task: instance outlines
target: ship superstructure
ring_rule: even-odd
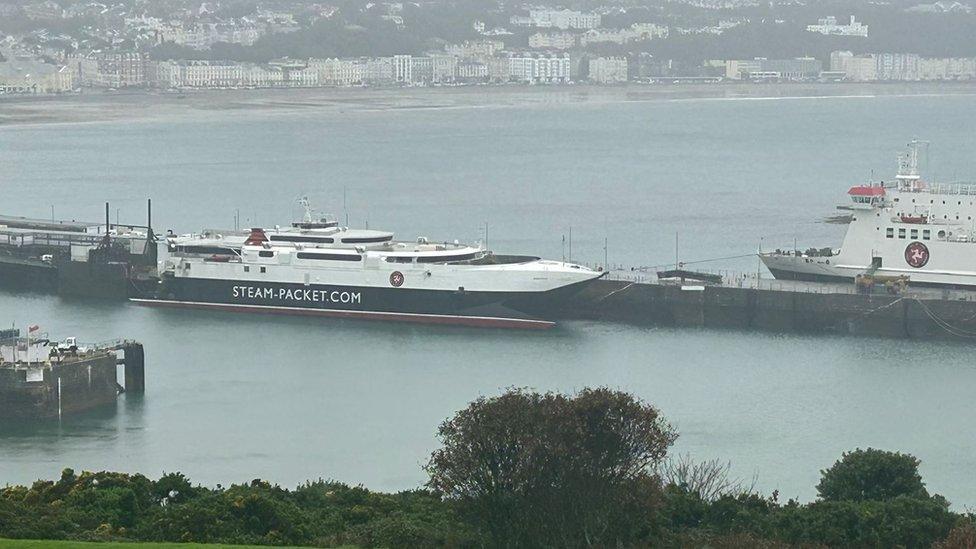
[[[899,156],[899,169],[894,182],[853,186],[847,191],[852,202],[840,207],[850,212],[850,223],[840,249],[826,248],[807,252],[779,251],[761,254],[762,261],[777,279],[815,280],[852,280],[859,274],[873,274],[909,277],[911,284],[941,286],[957,288],[976,288],[976,184],[941,184],[926,182],[919,171],[919,154],[928,143],[912,140],[905,153]]]

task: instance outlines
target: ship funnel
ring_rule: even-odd
[[[263,229],[259,227],[257,228],[251,228],[250,233],[244,245],[261,245],[269,240]]]

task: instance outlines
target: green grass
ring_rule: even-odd
[[[0,539],[0,548],[7,549],[44,549],[48,548],[57,549],[254,549],[259,547],[267,549],[267,546],[252,546],[217,544],[169,543],[147,543],[85,542],[36,540],[12,540]],[[345,546],[345,549],[355,549],[351,546]]]

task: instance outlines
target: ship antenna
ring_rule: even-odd
[[[313,222],[312,210],[307,195],[299,199],[299,205],[304,209],[303,221],[307,223]]]

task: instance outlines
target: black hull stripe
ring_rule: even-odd
[[[165,307],[205,309],[244,312],[314,316],[407,322],[431,324],[520,329],[548,329],[556,326],[554,322],[539,320],[481,316],[429,314],[369,311],[329,309],[259,305],[246,305],[132,298],[130,301],[143,305]]]

